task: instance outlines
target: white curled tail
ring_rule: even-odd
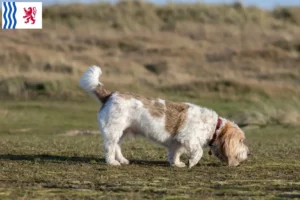
[[[95,96],[103,103],[105,103],[109,98],[112,93],[110,91],[103,88],[103,84],[99,81],[99,77],[101,76],[102,72],[100,67],[96,66],[91,66],[90,68],[86,70],[86,71],[82,76],[79,82],[79,86],[93,96]]]
[[[94,93],[95,90],[97,86],[102,85],[101,81],[100,83],[99,80],[100,75],[101,77],[102,72],[100,67],[96,66],[91,66],[82,76],[79,82],[79,86],[85,90],[89,93]]]

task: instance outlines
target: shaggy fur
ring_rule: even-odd
[[[247,159],[249,152],[248,148],[243,142],[245,138],[243,131],[235,124],[223,118],[219,129],[216,130],[218,119],[218,115],[212,110],[188,103],[178,103],[157,99],[147,98],[129,93],[111,92],[104,88],[102,84],[99,82],[99,78],[102,73],[100,68],[96,66],[91,66],[84,74],[80,80],[79,85],[88,92],[96,97],[104,104],[98,114],[99,127],[104,139],[104,143],[107,164],[112,165],[129,164],[129,162],[123,155],[121,151],[121,141],[128,135],[138,135],[149,139],[168,148],[168,159],[171,166],[181,167],[185,167],[185,163],[181,162],[180,157],[184,152],[190,156],[189,163],[190,168],[197,164],[203,155],[203,148],[209,144],[213,137],[216,138],[210,146],[213,154],[221,160],[226,162],[230,166],[237,166],[241,162]]]

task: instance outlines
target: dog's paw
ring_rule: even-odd
[[[124,159],[119,160],[120,163],[126,165],[130,164],[129,163],[129,161],[128,160],[124,158]]]
[[[120,162],[116,161],[118,160],[114,160],[106,163],[111,166],[120,166],[121,165]]]
[[[198,162],[194,162],[194,161],[190,159],[189,162],[189,168],[190,168],[194,167],[197,163]]]
[[[176,163],[172,164],[173,167],[177,167],[181,168],[186,167],[186,164],[182,162],[178,162],[180,163]]]

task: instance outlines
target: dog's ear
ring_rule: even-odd
[[[236,159],[237,152],[240,140],[241,140],[241,134],[240,134],[238,129],[232,124],[230,122],[226,122],[226,123],[217,137],[219,141],[220,145],[220,148],[221,152],[226,159],[227,162],[229,166],[234,166],[238,165],[238,161]]]

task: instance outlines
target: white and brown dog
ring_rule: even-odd
[[[245,138],[244,133],[236,124],[218,116],[214,111],[188,103],[178,103],[167,101],[160,99],[153,99],[127,93],[119,92],[110,92],[99,82],[99,78],[102,73],[100,68],[96,66],[91,66],[80,79],[79,85],[88,92],[95,96],[104,104],[98,114],[98,120],[101,132],[103,136],[106,155],[106,160],[107,164],[112,165],[129,164],[129,162],[122,154],[120,145],[125,136],[130,135],[139,135],[147,138],[168,148],[168,160],[172,166],[185,167],[185,163],[181,162],[180,157],[184,152],[190,156],[189,163],[190,168],[197,164],[203,155],[203,148],[209,146],[213,154],[221,160],[226,162],[230,166],[237,166],[241,162],[247,159],[249,152],[248,148],[243,142]]]

